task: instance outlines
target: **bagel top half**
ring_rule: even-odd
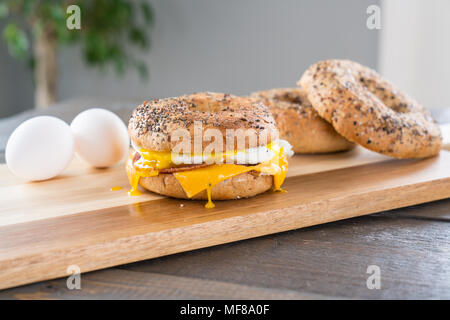
[[[319,115],[330,123],[338,133],[350,141],[357,143],[373,151],[397,158],[424,158],[438,154],[441,148],[442,140],[439,127],[426,108],[383,78],[373,70],[350,60],[326,60],[318,62],[307,69],[298,83],[306,92],[308,99]]]
[[[202,141],[202,150],[212,142],[203,136],[209,128],[218,130],[223,138],[223,146],[225,151],[253,148],[266,145],[278,138],[278,132],[274,119],[266,106],[247,97],[239,97],[228,94],[206,92],[204,93],[196,93],[173,98],[157,99],[150,101],[146,101],[135,109],[130,119],[128,129],[131,140],[135,146],[155,151],[171,151],[179,142],[175,134],[184,130],[189,133],[193,149],[195,140]],[[237,145],[237,139],[229,138],[227,144],[227,128],[235,134],[241,132],[248,134],[249,138],[245,140],[245,145]],[[195,124],[201,125],[203,131],[195,130]],[[229,141],[234,141],[233,145]]]

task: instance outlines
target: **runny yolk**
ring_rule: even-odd
[[[285,179],[288,166],[287,158],[283,151],[282,147],[275,143],[271,143],[266,147],[274,152],[274,157],[267,161],[253,166],[249,166],[234,164],[214,164],[210,166],[186,171],[181,171],[172,173],[181,185],[189,198],[190,198],[206,189],[208,200],[205,208],[214,208],[211,195],[211,189],[220,182],[246,172],[255,171],[274,176],[274,191],[282,191],[281,186]],[[127,160],[127,170],[131,186],[131,190],[127,193],[130,195],[140,195],[141,193],[138,189],[139,181],[141,177],[146,177],[157,176],[161,169],[173,167],[174,165],[171,160],[171,152],[155,152],[142,150],[140,159],[133,163],[133,155]]]
[[[132,188],[128,191],[128,195],[135,196],[143,194],[138,190],[139,181],[141,177],[147,177],[156,176],[159,174],[159,170],[171,167],[173,164],[171,160],[171,153],[169,152],[148,151],[141,148],[140,153],[141,157],[135,163],[133,160],[133,155],[132,153],[128,159],[126,167],[131,187]]]
[[[282,185],[285,179],[287,171],[288,165],[287,157],[282,147],[281,147],[279,152],[278,161],[278,165],[280,169],[280,173],[274,174],[274,190],[276,191],[280,191],[285,192],[285,190],[281,188],[281,184]]]
[[[205,208],[210,209],[215,207],[215,205],[212,201],[211,196],[211,186],[208,186],[206,190],[207,190],[207,193],[208,201],[205,205]]]

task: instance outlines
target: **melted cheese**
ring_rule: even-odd
[[[286,155],[282,147],[277,143],[272,143],[265,147],[274,154],[270,160],[251,166],[247,166],[236,164],[214,164],[207,167],[173,173],[176,178],[189,198],[205,190],[207,191],[208,198],[208,202],[204,207],[213,209],[214,205],[211,200],[211,189],[217,184],[240,174],[254,170],[260,173],[274,175],[274,191],[282,191],[281,186],[285,179],[288,164]],[[132,157],[128,158],[127,169],[131,186],[130,195],[137,195],[141,194],[138,189],[139,179],[143,177],[155,176],[159,174],[159,170],[172,167],[174,166],[170,152],[155,152],[144,150],[140,150],[141,158],[134,163]]]

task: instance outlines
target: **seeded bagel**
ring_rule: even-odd
[[[195,138],[202,142],[202,150],[212,142],[198,136],[206,133],[207,129],[218,129],[222,135],[224,151],[237,149],[237,139],[227,139],[235,142],[226,144],[227,129],[241,129],[243,133],[247,131],[256,138],[253,142],[245,138],[245,146],[240,144],[240,148],[245,149],[263,146],[278,138],[278,133],[275,122],[268,108],[263,104],[246,97],[239,97],[228,94],[204,92],[179,97],[146,101],[136,108],[130,119],[128,129],[131,140],[136,146],[155,151],[171,151],[180,141],[173,139],[173,133],[180,129],[184,129],[189,132],[193,150]],[[194,121],[202,125],[203,131],[194,132]]]
[[[255,171],[249,171],[225,180],[215,185],[211,189],[211,195],[213,200],[228,200],[252,197],[256,195],[267,191],[273,187],[274,179],[273,175],[261,174]],[[178,167],[171,170],[161,170],[158,176],[146,177],[141,177],[139,183],[142,187],[150,191],[175,198],[204,200],[208,199],[206,189],[190,198],[186,194],[181,185],[173,174],[173,172],[185,171],[183,167]],[[136,160],[138,154],[135,150],[131,149],[127,162]],[[133,170],[132,167],[127,165],[125,170],[130,181],[132,181]],[[192,170],[193,165],[187,165],[185,169]],[[196,165],[195,168],[199,168],[204,167],[204,165]]]
[[[273,187],[273,176],[260,174],[252,170],[251,172],[243,173],[221,182],[211,188],[211,195],[213,200],[228,200],[252,197],[267,191]],[[146,189],[156,193],[176,198],[189,199],[185,192],[180,184],[173,174],[159,174],[158,176],[150,177],[142,177],[139,184]],[[207,193],[205,189],[191,198],[190,199],[199,200],[207,200]]]
[[[272,113],[278,128],[281,139],[287,140],[292,146],[295,153],[327,153],[348,150],[354,147],[354,144],[350,142],[337,133],[329,123],[321,118],[318,114],[312,107],[303,89],[299,88],[285,88],[281,89],[273,89],[265,91],[252,92],[251,97],[267,105]]]
[[[440,151],[442,143],[441,133],[437,124],[426,108],[388,82],[373,70],[357,63],[347,60],[326,60],[317,63],[308,68],[297,84],[303,87],[311,104],[321,117],[330,122],[336,131],[350,141],[355,142],[373,151],[397,158],[423,158],[437,155]]]

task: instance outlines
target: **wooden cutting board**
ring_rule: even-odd
[[[149,193],[136,197],[130,197],[126,194],[128,182],[122,165],[103,170],[91,169],[76,159],[60,177],[45,182],[25,183],[12,175],[3,164],[0,169],[0,289],[68,275],[67,268],[75,264],[84,272],[195,249],[348,218],[450,197],[450,152],[442,151],[439,157],[422,160],[396,160],[376,154],[361,148],[357,148],[349,152],[324,155],[296,156],[290,159],[288,176],[284,185],[286,193],[269,192],[253,198],[231,201],[216,201],[216,209],[204,209],[204,201],[175,200]],[[123,190],[111,191],[114,186],[121,186]]]

